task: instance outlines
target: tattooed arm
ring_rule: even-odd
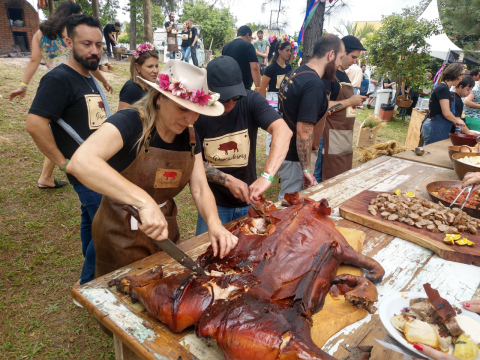
[[[302,170],[311,170],[311,159],[312,145],[314,134],[314,124],[309,122],[297,122],[297,133],[296,146],[298,155]],[[304,182],[304,187],[310,187],[318,184],[313,175],[313,172],[303,172]]]
[[[234,197],[240,199],[250,205],[249,194],[249,190],[248,185],[244,182],[234,177],[219,170],[213,166],[209,163],[204,161],[204,165],[207,179],[210,182],[218,184],[226,187],[230,190]]]

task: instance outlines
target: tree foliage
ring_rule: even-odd
[[[371,65],[376,66],[375,75],[379,78],[386,78],[386,73],[390,71],[389,78],[395,78],[397,84],[405,83],[414,88],[420,88],[427,85],[427,79],[425,75],[427,71],[426,66],[431,60],[429,53],[429,46],[425,40],[428,37],[439,34],[441,30],[438,22],[424,20],[418,21],[416,14],[411,8],[406,8],[402,14],[394,14],[382,18],[382,27],[371,35],[366,38],[364,44],[367,49],[367,59]],[[397,93],[400,87],[397,85]]]
[[[103,26],[107,25],[109,23],[113,23],[116,21],[118,21],[117,14],[120,9],[120,5],[118,0],[99,0],[100,20]],[[90,15],[93,15],[92,8],[92,0],[78,0],[76,1],[82,9],[83,13]],[[44,16],[48,18],[49,14],[48,10],[43,9]],[[55,3],[55,8],[59,5],[61,1],[57,0]]]
[[[152,5],[152,14],[153,32],[160,28],[163,28],[165,19],[162,8],[156,5]],[[139,44],[144,42],[144,27],[143,10],[137,15],[136,30],[136,43]],[[130,43],[130,22],[125,22],[124,26],[126,34],[119,36],[119,43]]]
[[[263,30],[268,29],[269,29],[268,24],[264,24],[251,22],[250,23],[246,23],[246,25],[250,27],[253,33],[261,29]]]
[[[235,36],[235,29],[236,17],[231,13],[229,8],[216,8],[212,5],[207,4],[205,0],[191,0],[184,3],[183,16],[181,20],[185,21],[190,18],[194,19],[194,24],[203,26],[202,35],[205,49],[209,48],[211,40],[213,39],[212,50],[220,51],[226,43],[232,40]]]
[[[371,24],[366,24],[362,27],[358,28],[357,24],[354,24],[354,22],[346,21],[342,20],[340,24],[341,25],[339,28],[335,27],[334,28],[342,37],[344,36],[351,35],[356,37],[361,40],[371,33],[375,32],[375,27]]]

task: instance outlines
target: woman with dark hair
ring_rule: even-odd
[[[465,125],[464,121],[460,118],[461,114],[455,114],[455,99],[454,95],[450,93],[450,86],[456,86],[462,80],[462,76],[464,69],[463,65],[459,63],[448,65],[443,74],[443,81],[435,87],[432,93],[429,104],[429,113],[425,118],[422,125],[422,133],[424,140],[424,146],[436,142],[443,140],[448,139],[453,124],[462,126]]]
[[[267,97],[267,85],[268,87],[268,92],[278,93],[281,82],[285,76],[292,68],[289,63],[292,59],[292,54],[295,46],[293,41],[288,36],[284,35],[276,44],[275,51],[269,65],[266,69],[260,86],[259,92],[265,97]],[[294,60],[296,56],[293,57]]]
[[[21,101],[26,94],[27,88],[30,81],[36,72],[43,58],[48,71],[67,61],[70,54],[70,50],[66,45],[64,39],[67,38],[66,26],[66,22],[69,17],[74,14],[78,14],[82,12],[81,7],[73,1],[67,0],[61,3],[56,10],[49,18],[40,25],[40,29],[36,32],[32,39],[32,51],[30,60],[24,73],[20,87],[9,94],[9,102],[18,96]],[[55,164],[50,159],[45,158],[41,175],[37,182],[38,189],[55,189],[67,186],[67,182],[54,179],[52,175]],[[113,93],[113,88],[97,69],[93,74],[103,85],[107,91]]]
[[[155,47],[147,42],[142,44],[135,50],[134,55],[130,59],[130,70],[131,76],[129,80],[125,83],[120,92],[120,100],[118,110],[121,110],[131,105],[142,98],[147,93],[149,89],[145,83],[136,78],[140,77],[151,82],[155,82],[159,72],[159,67],[158,63],[159,59],[158,53]]]

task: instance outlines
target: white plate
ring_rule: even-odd
[[[378,314],[383,325],[391,336],[405,347],[414,352],[425,357],[423,353],[419,352],[400,335],[399,331],[394,328],[390,320],[395,314],[399,315],[401,311],[400,310],[410,305],[410,300],[416,298],[427,298],[427,294],[420,292],[403,292],[399,293],[395,293],[383,299],[379,306]],[[462,310],[462,314],[471,318],[480,323],[480,316],[470,311],[465,310],[461,304],[454,304]],[[450,346],[450,354],[453,354],[453,346]],[[480,354],[476,359],[480,360]]]

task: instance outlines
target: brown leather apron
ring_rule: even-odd
[[[135,159],[121,174],[128,180],[146,191],[161,206],[161,210],[168,224],[168,236],[172,241],[177,242],[180,236],[176,219],[177,209],[173,197],[180,193],[189,181],[193,170],[195,159],[194,155],[196,140],[193,127],[189,127],[189,136],[191,151],[172,151],[149,147],[150,135]],[[92,225],[92,233],[96,254],[96,260],[95,279],[162,250],[153,242],[140,230],[131,230],[131,217],[123,208],[124,204],[104,195]]]
[[[173,25],[171,31],[169,32],[167,32],[167,51],[174,52],[178,52],[177,33],[178,33],[176,25]]]
[[[353,133],[355,121],[356,107],[348,107],[326,117],[325,126],[323,133],[323,146],[322,169],[322,181],[332,178],[348,170],[352,169],[353,153]],[[340,101],[348,99],[354,95],[352,83],[341,83],[336,76],[335,79],[341,87],[338,95],[336,101]]]

